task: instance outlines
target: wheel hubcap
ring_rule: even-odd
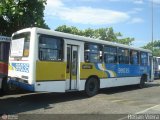
[[[89,88],[90,91],[94,91],[95,87],[95,85],[92,81],[92,83],[90,83]]]

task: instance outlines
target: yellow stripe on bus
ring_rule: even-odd
[[[66,78],[66,63],[64,62],[56,62],[42,61],[38,61],[36,64],[36,79],[37,81],[52,80],[65,80]]]
[[[42,61],[38,61],[36,64],[36,80],[39,81],[43,81],[47,80],[45,81],[52,80],[64,80],[69,79],[69,75],[70,74],[66,73],[66,62],[56,62]],[[84,63],[84,62],[80,64],[80,78],[86,79],[90,76],[95,75],[99,77],[100,78],[107,78],[108,76],[106,72],[105,71],[96,69],[95,65],[93,64],[95,63]],[[83,68],[83,66],[91,66],[91,68]],[[74,79],[74,76],[73,77]]]
[[[99,77],[100,78],[107,78],[108,77],[106,73],[103,71],[96,69],[95,65],[93,64],[95,63],[81,63],[80,74],[80,78],[88,78],[90,76],[95,75]],[[84,64],[86,67],[87,65],[92,67],[92,69],[83,69]]]

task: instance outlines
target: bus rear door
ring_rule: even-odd
[[[68,91],[79,90],[80,88],[80,69],[79,71],[80,67],[80,56],[81,58],[80,54],[82,43],[80,42],[69,40],[65,40],[65,43],[66,49],[65,49],[67,53],[66,55],[65,53],[66,57],[66,63],[67,61],[66,70],[66,91]]]

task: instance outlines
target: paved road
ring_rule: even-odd
[[[160,113],[160,80],[156,80],[152,83],[150,83],[146,84],[146,87],[142,89],[138,89],[138,88],[134,86],[120,87],[112,88],[100,90],[99,94],[95,96],[90,98],[86,97],[84,93],[82,92],[67,93],[63,94],[53,93],[28,93],[24,91],[15,91],[7,95],[0,97],[0,114],[5,114],[3,113],[10,114],[44,114],[104,114],[124,114],[124,115],[117,118],[125,118],[126,114],[133,114],[138,113],[136,114],[151,113]],[[94,116],[92,119],[95,118]]]

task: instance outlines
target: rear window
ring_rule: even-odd
[[[17,34],[12,37],[11,46],[11,54],[10,52],[11,57],[28,57],[29,55],[29,51],[30,37],[30,32],[24,32],[26,33]]]

